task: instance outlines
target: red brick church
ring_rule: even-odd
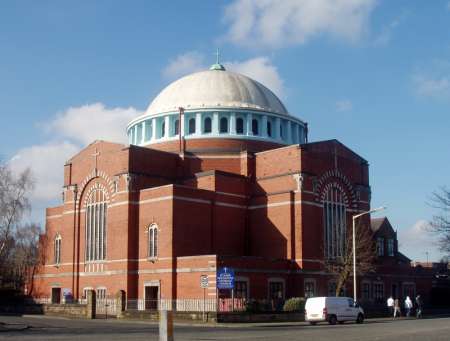
[[[308,124],[290,113],[272,91],[248,77],[228,71],[220,64],[214,64],[211,69],[186,76],[170,84],[153,100],[146,112],[128,124],[129,145],[96,140],[65,163],[62,203],[46,210],[45,263],[34,277],[33,292],[35,296],[49,296],[55,302],[68,293],[76,299],[82,299],[88,289],[96,290],[99,297],[114,295],[119,290],[124,290],[128,300],[199,299],[230,295],[229,290],[218,290],[216,284],[217,270],[226,267],[235,272],[234,297],[262,299],[333,294],[336,278],[324,270],[324,260],[341,256],[353,215],[369,210],[371,197],[368,162],[337,140],[308,142]],[[417,274],[406,257],[398,251],[396,234],[386,218],[371,222],[379,258],[378,271],[358,279],[358,295],[362,300],[384,300],[387,295],[401,296],[423,290],[429,282]],[[206,293],[200,286],[201,276],[207,276]],[[366,227],[370,228],[370,217],[365,215]]]

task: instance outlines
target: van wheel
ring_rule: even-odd
[[[364,322],[364,318],[363,314],[359,313],[357,318],[356,323],[361,324]]]
[[[338,321],[339,324],[344,324],[345,321]]]
[[[335,315],[331,315],[329,318],[329,321],[328,321],[330,325],[335,325],[337,323],[337,319]]]
[[[311,321],[309,322],[311,326],[312,324],[313,326],[317,324],[317,322],[313,322]]]

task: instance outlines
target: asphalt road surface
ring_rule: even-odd
[[[392,340],[401,341],[418,340],[423,341],[450,340],[450,318],[435,318],[431,319],[412,320],[400,319],[394,321],[390,319],[380,319],[368,320],[362,325],[351,323],[332,326],[325,324],[311,326],[305,323],[290,323],[264,324],[213,326],[176,325],[174,331],[175,341],[188,340],[204,341],[223,340],[244,340],[249,341],[280,340],[312,340],[316,341],[353,340]],[[0,316],[0,340],[88,340],[92,341],[115,340],[158,340],[158,324],[141,321],[137,322],[110,320],[75,320],[37,316]]]

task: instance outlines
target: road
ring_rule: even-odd
[[[293,323],[211,326],[175,325],[175,341],[193,340],[198,341],[231,340],[261,341],[268,340],[312,340],[316,341],[353,340],[364,341],[368,340],[423,341],[450,340],[450,318],[419,319],[403,320],[380,319],[368,320],[361,325],[351,323],[332,326],[326,324],[314,326],[310,326],[304,323]],[[158,328],[157,324],[140,321],[94,320],[75,320],[37,316],[0,316],[0,340],[88,340],[93,341],[116,340],[158,340]]]

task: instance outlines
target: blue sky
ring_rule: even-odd
[[[59,203],[64,160],[96,138],[125,141],[125,123],[142,112],[163,87],[179,76],[204,68],[213,63],[215,48],[220,47],[223,61],[230,68],[253,77],[273,89],[282,99],[290,112],[307,121],[310,126],[310,139],[314,141],[336,138],[369,161],[373,196],[371,206],[388,205],[387,214],[400,236],[401,250],[414,259],[425,259],[427,250],[433,260],[440,256],[432,239],[424,230],[434,211],[426,203],[432,191],[450,183],[450,1],[383,0],[226,1],[87,1],[1,1],[0,7],[0,110],[3,132],[0,136],[0,157],[19,171],[32,163],[37,181],[32,219],[43,220],[45,206]]]

